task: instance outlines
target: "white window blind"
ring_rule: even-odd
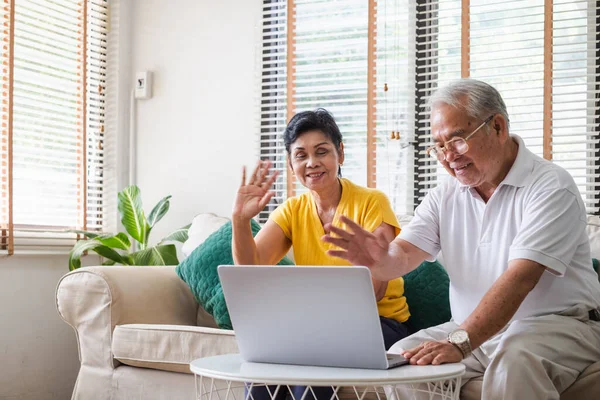
[[[599,213],[600,181],[600,141],[599,130],[600,126],[598,96],[600,92],[600,76],[599,9],[597,1],[586,1],[554,0],[553,5],[552,79],[552,143],[551,152],[553,161],[567,169],[574,178],[583,197],[588,213]]]
[[[63,233],[67,229],[99,230],[102,226],[103,210],[106,61],[108,18],[108,3],[104,0],[72,1],[12,0],[2,14],[4,29],[2,33],[5,46],[2,51],[2,143],[0,183],[0,251],[10,254],[19,250],[54,251],[68,250],[73,244],[74,235]]]
[[[520,135],[529,149],[537,155],[543,156],[544,83],[544,0],[537,0],[502,2],[492,2],[484,0],[471,0],[470,17],[470,76],[485,81],[499,90],[507,106],[510,122],[510,132]]]
[[[417,65],[418,100],[426,101],[431,92],[449,80],[467,76],[485,81],[498,89],[502,95],[508,108],[511,132],[522,137],[530,150],[557,163],[569,171],[577,183],[589,213],[598,213],[598,175],[599,153],[597,92],[598,94],[598,43],[597,2],[558,0],[547,2],[543,0],[521,0],[505,1],[471,0],[465,3],[458,0],[420,1],[424,28],[417,31],[417,44],[424,43],[425,57],[418,53],[417,63],[421,62],[424,66]],[[431,161],[421,151],[418,171],[419,201],[425,193],[447,175],[438,164]],[[418,118],[420,126],[419,145],[422,151],[430,144],[429,116],[424,109]]]
[[[418,109],[415,118],[417,147],[415,162],[415,180],[414,201],[416,207],[431,188],[435,187],[442,180],[449,176],[440,164],[425,154],[425,150],[432,142],[429,120],[429,111],[423,107],[433,92],[451,81],[461,77],[461,0],[432,1],[424,0],[417,3],[416,24],[416,96],[415,100]]]
[[[388,0],[377,2],[376,39],[376,60],[374,73],[376,77],[376,127],[377,137],[375,157],[376,161],[375,180],[376,187],[388,195],[393,210],[398,214],[411,213],[414,206],[412,185],[413,179],[415,144],[414,124],[415,102],[415,48],[414,33],[416,28],[415,21],[416,3],[411,0]]]
[[[287,0],[265,0],[263,4],[262,25],[262,48],[260,52],[261,75],[260,80],[260,125],[259,142],[260,159],[269,160],[273,163],[273,169],[280,173],[273,187],[275,194],[268,205],[259,215],[259,219],[262,223],[267,220],[268,216],[278,205],[283,203],[287,197],[287,163],[286,152],[283,142],[283,133],[287,124],[287,42],[288,38],[287,33]]]
[[[341,174],[359,185],[367,185],[367,94],[368,28],[368,1],[358,0],[329,1],[297,0],[295,12],[295,47],[294,51],[295,65],[293,80],[295,91],[294,95],[295,105],[294,114],[298,112],[323,107],[332,113],[343,135],[345,159]],[[306,190],[298,183],[295,188],[295,193],[301,193]]]

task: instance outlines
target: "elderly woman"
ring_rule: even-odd
[[[352,265],[346,261],[326,254],[333,246],[320,240],[325,233],[324,226],[330,224],[341,226],[337,216],[345,215],[386,242],[391,242],[400,232],[399,224],[387,198],[381,191],[360,186],[341,176],[341,169],[344,159],[344,148],[340,131],[332,115],[324,109],[297,113],[290,121],[284,133],[284,140],[290,168],[298,181],[309,190],[305,193],[288,199],[274,211],[260,232],[253,239],[250,222],[267,204],[274,194],[269,191],[278,174],[270,172],[270,162],[259,161],[247,183],[245,167],[232,214],[232,245],[234,262],[239,265],[273,265],[280,261],[292,246],[296,265]],[[410,316],[404,293],[404,282],[401,277],[390,281],[373,280],[384,341],[386,349],[409,334],[408,329],[404,324]],[[253,388],[252,393],[255,400],[263,397],[257,388]],[[325,391],[317,398],[326,397],[329,392]]]

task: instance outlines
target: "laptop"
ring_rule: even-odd
[[[367,267],[313,266],[237,266],[221,265],[217,269],[241,356],[245,361],[270,363],[352,368],[385,369],[408,364],[408,360],[398,354],[386,354],[370,272]]]

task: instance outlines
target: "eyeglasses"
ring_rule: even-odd
[[[443,143],[445,145],[443,147],[438,144],[428,147],[426,151],[428,155],[440,161],[445,161],[445,152],[450,151],[458,155],[461,155],[467,152],[469,148],[467,141],[484,126],[493,119],[495,113],[489,117],[471,133],[465,138],[456,137],[448,141]]]

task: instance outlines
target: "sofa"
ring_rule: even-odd
[[[82,268],[67,274],[59,281],[56,292],[57,310],[62,319],[74,329],[77,340],[81,366],[71,399],[83,400],[156,399],[195,399],[195,380],[189,369],[189,363],[196,358],[238,352],[234,331],[218,329],[214,320],[197,302],[186,284],[177,275],[173,266],[156,267],[95,266]],[[562,400],[600,399],[600,360],[585,370],[576,382],[561,396]],[[228,219],[211,214],[202,214],[194,219],[188,239],[182,249],[186,255]],[[588,220],[588,229],[593,257],[600,258],[600,218],[591,215]],[[472,380],[463,387],[460,398],[471,400],[480,398],[482,380]],[[400,222],[403,226],[411,217],[402,217]]]

